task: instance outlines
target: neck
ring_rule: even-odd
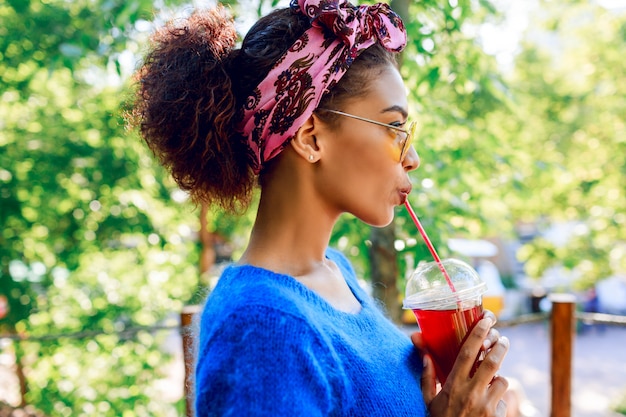
[[[263,188],[257,216],[251,235],[249,245],[239,262],[257,266],[277,272],[295,276],[306,275],[315,270],[324,260],[324,256],[334,225],[340,214],[324,207],[323,200],[317,196],[310,180],[305,178],[297,172],[275,172],[271,181]]]

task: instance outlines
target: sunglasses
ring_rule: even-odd
[[[399,162],[403,162],[411,145],[416,127],[416,122],[411,122],[407,130],[401,127],[392,125],[369,119],[351,114],[336,110],[320,108],[320,110],[363,121],[373,124],[385,127],[393,131],[397,143],[398,143],[401,150]]]

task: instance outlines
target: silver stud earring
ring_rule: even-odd
[[[313,161],[314,160],[314,156],[313,155],[309,155],[308,159],[310,160],[308,161]]]

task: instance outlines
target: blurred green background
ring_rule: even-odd
[[[51,416],[180,416],[185,408],[182,399],[169,399],[158,385],[169,357],[162,347],[164,336],[159,327],[175,326],[183,305],[201,303],[210,285],[211,267],[242,252],[254,214],[235,217],[194,207],[159,166],[135,132],[127,129],[123,114],[132,96],[131,79],[154,25],[209,3],[141,0],[0,0],[0,337],[22,366],[25,400]],[[521,242],[515,256],[525,276],[538,278],[557,265],[573,277],[569,290],[584,290],[599,280],[625,271],[626,192],[626,17],[625,8],[609,8],[602,2],[567,0],[538,1],[528,14],[529,23],[507,62],[485,48],[498,33],[486,29],[511,24],[498,3],[482,0],[394,0],[392,6],[404,16],[410,41],[404,53],[401,70],[408,86],[412,115],[421,126],[415,145],[423,164],[412,175],[415,189],[410,199],[441,256],[448,256],[448,237],[487,238]],[[337,226],[332,241],[351,258],[360,276],[370,281],[395,320],[400,316],[398,303],[407,271],[429,255],[404,210],[399,210],[393,226],[374,231],[346,214]],[[242,33],[255,17],[278,5],[273,1],[229,2]],[[553,224],[573,225],[562,245],[541,236]],[[516,286],[514,272],[503,271],[509,286]],[[520,239],[531,228],[532,238]]]

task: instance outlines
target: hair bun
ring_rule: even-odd
[[[236,122],[237,107],[230,76],[225,65],[237,39],[237,35],[232,17],[222,5],[208,10],[196,11],[187,18],[172,20],[152,35],[150,48],[138,73],[140,81],[134,111],[142,136],[164,166],[170,170],[173,177],[181,188],[188,191],[194,201],[209,201],[230,209],[236,206],[249,192],[254,180],[249,171],[247,146],[233,133]]]
[[[196,12],[186,21],[183,29],[189,32],[191,36],[195,36],[202,45],[206,45],[216,57],[222,57],[230,53],[234,47],[237,39],[237,35],[232,18],[225,7],[220,6],[211,9]]]

